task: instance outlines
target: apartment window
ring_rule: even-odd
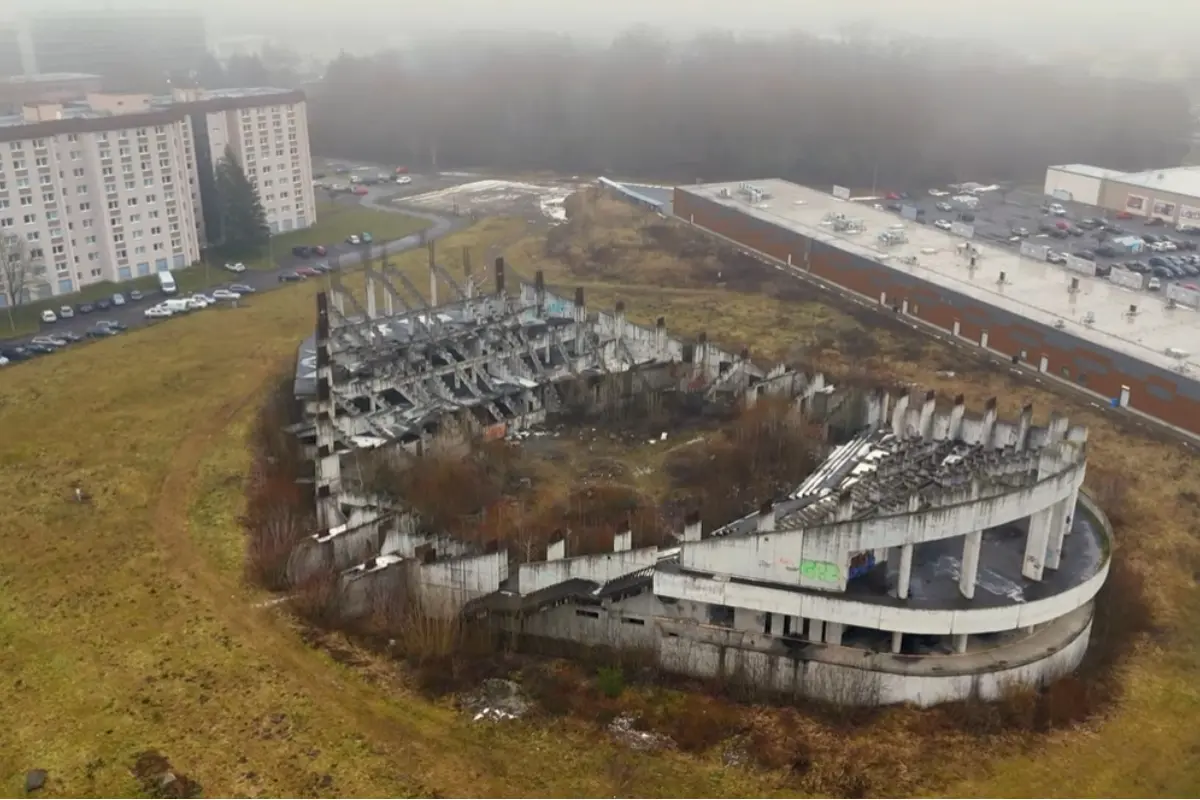
[[[4,218],[0,218],[0,228],[10,228],[14,226],[14,217],[6,217]]]
[[[143,232],[140,228],[136,230],[132,231],[131,238],[136,240],[143,238]]]
[[[35,163],[37,167],[48,167],[48,158],[44,157],[39,157],[35,159]]]
[[[88,228],[92,228],[94,224],[94,220],[90,219],[86,219],[81,222],[81,227],[86,229]]]
[[[113,176],[115,173],[113,167],[102,167],[102,176]]]
[[[159,212],[156,208],[147,212],[147,219],[159,219]]]
[[[159,159],[159,167],[162,169],[166,169],[170,167],[170,160],[165,158],[161,158],[163,159]]]
[[[154,185],[154,180],[153,176],[148,176],[143,179],[143,187],[150,187]]]
[[[78,142],[78,134],[68,134],[67,139],[68,142]]]
[[[158,251],[163,250],[164,246],[161,242],[157,242],[153,244],[153,250]]]
[[[129,215],[129,223],[136,223],[141,221],[141,214],[134,213]]]
[[[134,170],[132,164],[122,164],[122,174],[128,175],[133,174]]]
[[[103,271],[99,268],[90,270],[91,277],[100,277]]]
[[[116,249],[116,254],[119,259],[123,259],[127,258],[127,250],[123,249]]]
[[[56,255],[62,254],[65,252],[65,248],[63,244],[52,245],[52,253]]]
[[[21,206],[33,206],[33,199],[31,195],[21,195],[19,201]]]
[[[114,243],[120,243],[124,242],[124,233],[118,232],[113,234],[113,239]]]
[[[133,179],[124,181],[124,188],[127,190],[135,190],[137,187],[137,181]]]
[[[118,210],[120,206],[119,200],[111,200],[107,202],[107,206],[109,210]]]
[[[85,212],[90,211],[91,207],[90,202],[81,202],[78,207],[80,212]]]
[[[160,226],[154,226],[156,227],[151,227],[150,232],[151,236],[156,236],[162,234],[162,230]]]
[[[24,224],[34,224],[37,220],[37,214],[25,214],[23,220]]]
[[[132,207],[138,205],[138,198],[134,197],[130,197],[127,201],[127,205]]]
[[[46,214],[46,218],[48,222],[56,221],[58,218],[58,211],[48,211]]]
[[[94,235],[90,235],[84,238],[85,244],[95,244],[98,238]]]
[[[98,252],[90,252],[87,257],[89,261],[94,261],[98,260],[99,256]]]
[[[76,189],[76,193],[82,195],[88,193],[88,184],[79,184]]]
[[[157,201],[157,196],[154,194],[147,194],[145,198],[147,204],[151,204]]]
[[[56,194],[52,191],[45,191],[42,195],[43,203],[48,204],[54,204],[56,201]]]
[[[130,148],[126,147],[119,147],[119,156],[127,156],[131,155]]]
[[[39,181],[40,185],[51,185],[53,182],[53,177],[50,175],[41,175]]]
[[[26,234],[26,239],[31,242],[40,240],[40,232],[37,231],[33,231]]]
[[[158,143],[157,149],[161,154],[169,151],[169,145],[164,141]]]
[[[28,255],[30,259],[40,259],[44,257],[44,250],[41,248],[31,248]]]
[[[18,189],[24,188],[28,188],[30,186],[30,182],[28,178],[17,178],[16,185]]]
[[[135,255],[141,255],[145,254],[146,250],[145,245],[139,245],[135,247]]]
[[[101,148],[99,151],[99,157],[102,159],[111,159],[111,149]]]
[[[49,229],[49,235],[54,239],[58,239],[62,237],[62,231],[61,227],[53,227]]]
[[[74,168],[72,173],[74,177],[83,177],[86,172],[84,168]]]
[[[0,198],[0,209],[4,209],[10,207],[10,201],[5,198]]]
[[[7,185],[6,181],[2,180],[0,180],[0,191],[4,191],[7,189]]]
[[[265,202],[270,202],[274,200],[275,196],[272,194],[266,194],[263,198],[264,203]]]
[[[149,144],[139,144],[138,149],[138,154],[149,154]]]
[[[17,158],[13,159],[12,166],[14,170],[20,170],[25,169],[25,163],[23,159]]]
[[[10,142],[10,150],[15,152],[16,151],[20,151],[22,148],[22,142]]]

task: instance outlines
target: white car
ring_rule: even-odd
[[[949,195],[949,192],[941,190],[935,189],[929,189],[928,194],[933,197],[944,197]]]
[[[144,312],[144,316],[148,319],[168,318],[173,316],[173,310],[161,305],[157,305],[146,309]]]
[[[58,314],[60,319],[70,319],[74,317],[75,313],[73,308],[67,304],[60,307]]]
[[[219,288],[212,291],[211,294],[212,299],[217,300],[234,300],[239,299],[241,295],[237,292],[224,288]]]
[[[245,263],[239,262],[233,263],[226,263],[224,267],[227,271],[240,274],[246,271]]]
[[[412,177],[405,175],[401,175],[403,176],[398,176],[395,180],[395,184],[406,185],[412,183]]]
[[[1150,277],[1147,284],[1147,289],[1150,291],[1156,291],[1160,290],[1162,285],[1161,280],[1157,277]]]
[[[120,293],[115,293],[112,297],[112,302],[114,306],[121,306],[126,304],[126,300],[124,296]]]
[[[194,294],[185,299],[189,307],[195,309],[202,309],[206,308],[214,302],[211,298],[201,294]]]
[[[1055,203],[1050,205],[1048,208],[1049,213],[1055,216],[1065,216],[1067,212],[1066,208],[1059,204]]]
[[[347,243],[353,245],[357,245],[361,243],[361,240],[359,236],[355,234],[351,234],[351,235],[347,237]]]
[[[67,340],[52,336],[44,335],[35,337],[30,341],[35,344],[44,345],[54,347],[63,347],[68,344]]]
[[[0,367],[7,365],[10,363],[8,359],[4,356],[0,356]]]
[[[939,219],[934,222],[934,226],[940,229],[945,230],[951,230],[953,224],[949,221],[944,219]]]

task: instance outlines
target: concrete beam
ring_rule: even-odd
[[[1077,499],[1077,492],[1070,497],[1053,505],[1050,521],[1050,527],[1044,563],[1047,569],[1059,569],[1064,539],[1069,532],[1074,515],[1074,510]]]
[[[824,640],[825,644],[837,645],[841,645],[844,630],[844,626],[839,623],[830,622],[825,625]]]

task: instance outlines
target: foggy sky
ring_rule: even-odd
[[[836,4],[797,0],[531,0],[418,0],[389,4],[371,0],[149,0],[5,0],[8,15],[89,9],[183,9],[203,13],[215,35],[291,30],[305,32],[326,26],[352,38],[355,26],[361,28],[364,43],[384,38],[397,42],[426,33],[441,33],[463,28],[498,30],[535,30],[604,37],[634,25],[649,25],[680,36],[711,29],[775,33],[796,28],[821,33],[834,33],[849,23],[866,22],[888,31],[940,38],[978,38],[1045,55],[1122,44],[1126,47],[1175,46],[1200,27],[1200,3],[1183,2],[1129,5],[1105,0],[840,0]]]

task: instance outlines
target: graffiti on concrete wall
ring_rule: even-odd
[[[815,582],[837,584],[840,580],[840,568],[835,564],[830,562],[803,560],[800,564],[799,571],[802,578]]]

